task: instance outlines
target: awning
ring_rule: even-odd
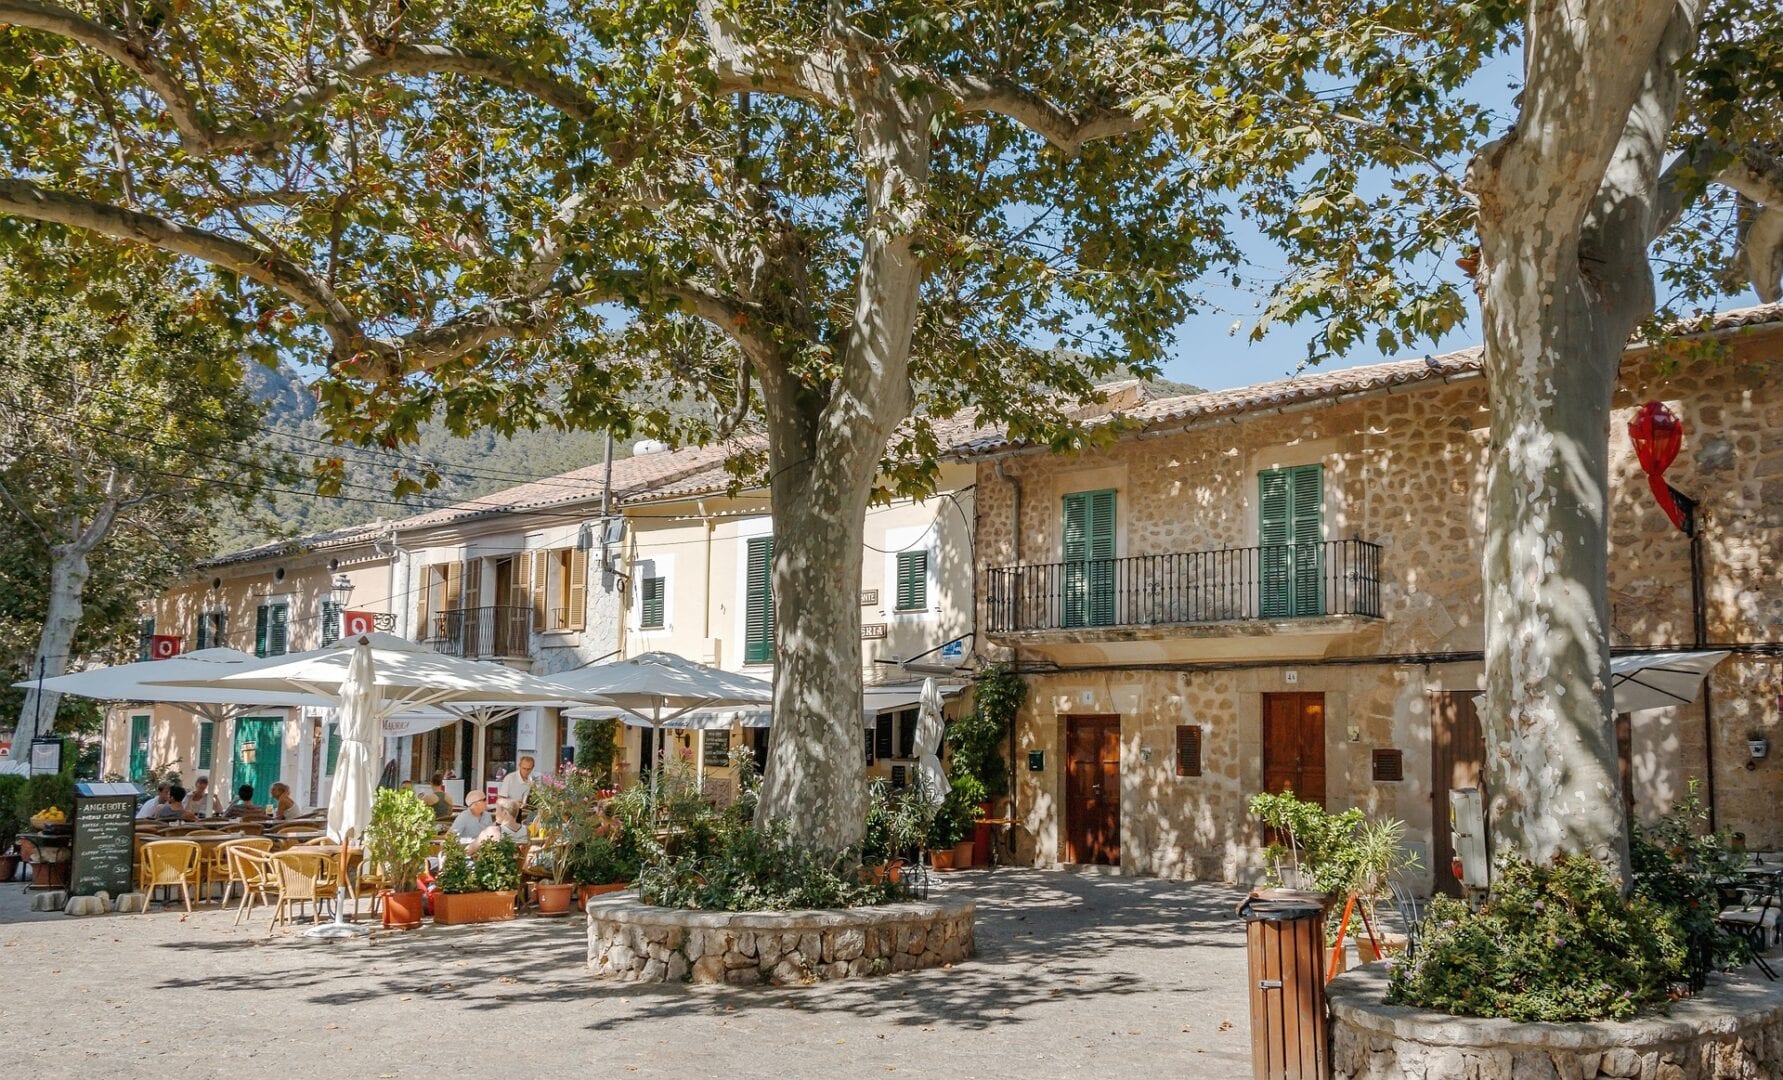
[[[1712,669],[1730,654],[1728,650],[1704,650],[1622,654],[1611,657],[1613,708],[1619,714],[1694,703],[1699,695],[1703,680]],[[1475,706],[1483,710],[1486,704],[1485,694],[1474,697]]]
[[[921,704],[923,683],[911,683],[892,686],[869,686],[864,695],[865,722],[870,726],[879,713],[914,708]],[[944,700],[956,697],[967,688],[965,684],[937,685]]]

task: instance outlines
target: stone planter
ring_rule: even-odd
[[[1498,1019],[1461,1017],[1382,1003],[1387,983],[1386,965],[1369,965],[1343,975],[1328,984],[1333,1080],[1446,1080],[1457,1077],[1503,1080],[1586,1078],[1609,1080],[1740,1080],[1783,1076],[1783,982],[1768,982],[1751,967],[1729,975],[1713,974],[1704,993],[1673,1003],[1667,1011],[1627,1022],[1521,1023]]]
[[[782,912],[707,912],[647,906],[630,896],[591,898],[587,904],[590,970],[598,977],[625,981],[713,983],[790,986],[940,966],[964,960],[974,954],[974,905],[965,901],[906,903],[861,908]]]
[[[454,925],[506,920],[514,918],[514,891],[455,894],[437,893],[433,900],[434,922],[438,925]]]

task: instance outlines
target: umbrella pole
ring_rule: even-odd
[[[334,900],[335,913],[334,922],[314,927],[304,932],[303,937],[321,940],[346,940],[369,934],[369,928],[354,925],[346,921],[344,914],[344,892],[347,886],[347,876],[349,852],[352,829],[343,830],[340,842],[339,869]]]

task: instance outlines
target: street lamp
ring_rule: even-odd
[[[344,573],[339,573],[331,581],[331,598],[337,609],[345,610],[355,587],[351,579]]]

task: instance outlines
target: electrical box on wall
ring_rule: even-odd
[[[1028,770],[1034,772],[1044,771],[1045,765],[1045,754],[1043,750],[1032,750],[1028,752]]]

